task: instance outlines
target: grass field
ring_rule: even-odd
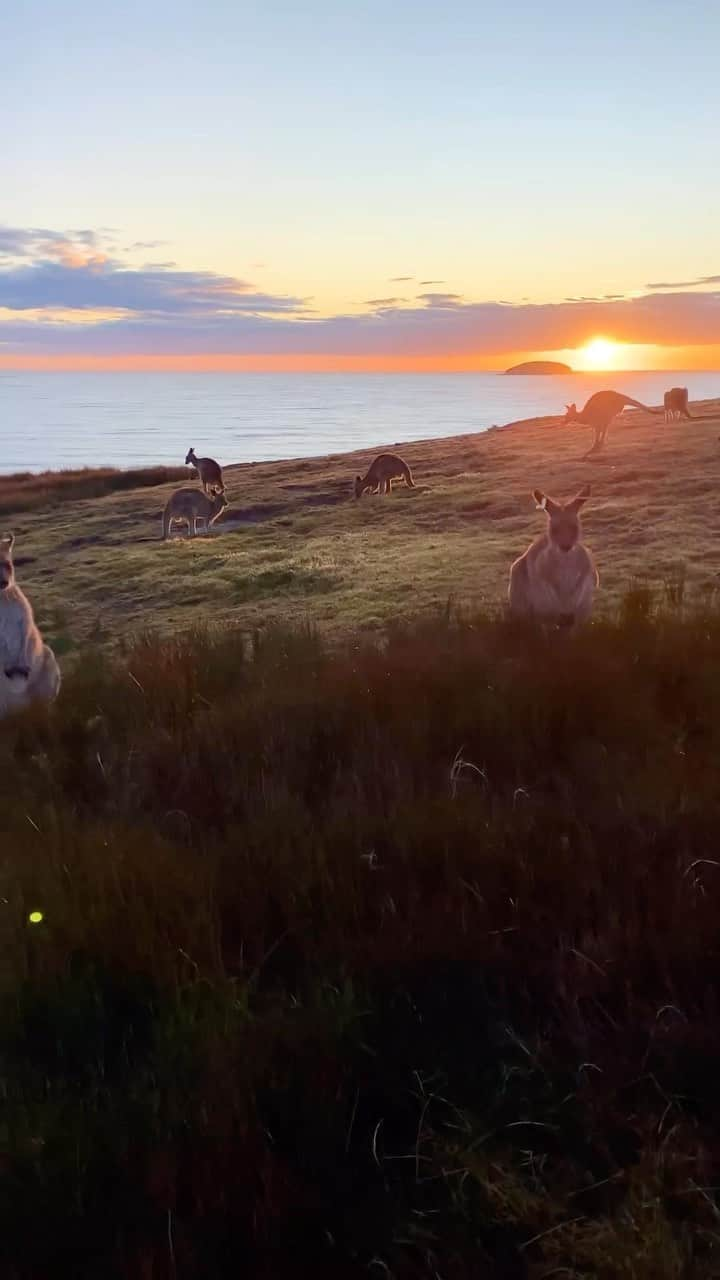
[[[720,449],[720,403],[694,405],[702,420],[668,426],[639,412],[630,413],[611,432],[606,453],[593,461],[582,461],[590,436],[582,427],[560,427],[550,420],[532,420],[478,435],[412,445],[402,450],[414,469],[418,488],[354,502],[350,495],[353,475],[367,465],[369,454],[231,467],[225,471],[230,507],[207,539],[160,541],[161,510],[177,483],[110,493],[98,498],[67,500],[62,478],[44,507],[22,511],[24,488],[16,485],[19,510],[12,511],[11,482],[0,483],[0,508],[17,535],[18,577],[32,598],[41,624],[63,653],[82,648],[89,638],[100,644],[152,625],[165,632],[212,620],[252,629],[274,623],[311,624],[325,633],[372,632],[396,617],[410,618],[445,606],[449,598],[467,607],[496,609],[504,603],[509,565],[543,526],[529,493],[536,485],[562,498],[590,480],[594,495],[585,513],[585,538],[597,557],[601,576],[598,610],[611,612],[634,580],[708,596],[716,592],[720,508],[712,501]]]
[[[666,429],[636,415],[614,432],[604,461],[580,463],[585,434],[539,422],[407,450],[419,488],[352,503],[353,458],[229,469],[232,510],[210,538],[162,545],[157,535],[168,487],[128,489],[74,504],[71,480],[47,481],[44,505],[9,518],[18,536],[18,575],[66,666],[60,700],[0,725],[0,1277],[4,1280],[236,1280],[373,1280],[709,1280],[720,1275],[720,943],[720,788],[720,607],[716,597],[713,483],[719,425],[708,405],[704,421]],[[584,523],[603,578],[597,619],[576,636],[535,634],[500,617],[508,564],[539,526],[528,489],[570,494],[590,476],[597,495]]]
[[[231,628],[168,642],[140,641],[117,659],[90,655],[68,677],[56,710],[4,723],[0,738],[2,1081],[0,1236],[7,1280],[164,1277],[386,1277],[455,1280],[497,1277],[710,1278],[720,1269],[719,945],[720,614],[647,616],[647,599],[633,596],[618,623],[599,623],[566,644],[478,617],[391,631],[382,647],[340,641],[329,653],[312,635],[268,631],[249,649]]]

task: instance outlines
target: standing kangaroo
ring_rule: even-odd
[[[682,415],[687,419],[694,420],[696,416],[690,413],[688,407],[688,389],[683,387],[674,387],[664,393],[664,408],[665,422],[675,420],[679,421]]]
[[[359,498],[369,490],[373,492],[392,493],[392,481],[403,479],[407,487],[415,487],[410,467],[404,460],[397,455],[389,453],[383,453],[375,458],[364,477],[356,476],[354,487],[355,498]]]
[[[164,510],[162,524],[164,541],[169,538],[172,524],[177,521],[187,523],[189,537],[197,536],[197,521],[204,521],[206,533],[229,504],[222,493],[213,493],[212,497],[206,496],[201,490],[188,488],[176,491],[170,498]]]
[[[203,489],[208,495],[212,492],[225,493],[225,488],[221,468],[215,460],[208,457],[198,458],[195,454],[194,448],[191,447],[186,455],[185,464],[192,465],[197,469]]]
[[[12,554],[15,539],[11,532],[0,537],[0,717],[26,706],[35,701],[52,701],[59,691],[61,680],[60,670],[52,650],[44,644],[29,601],[16,583]]]
[[[594,393],[586,403],[582,410],[578,410],[575,404],[566,405],[566,412],[562,424],[577,423],[592,427],[594,432],[594,441],[590,453],[599,451],[604,445],[610,423],[622,410],[627,405],[637,408],[652,414],[659,413],[661,410],[655,410],[628,396],[613,390],[605,390]]]
[[[513,564],[510,571],[509,594],[510,612],[516,616],[569,625],[585,621],[591,614],[593,597],[599,578],[592,556],[580,540],[581,532],[579,512],[591,494],[589,486],[585,486],[572,501],[563,505],[536,489],[533,493],[537,508],[545,511],[548,518],[547,530]]]

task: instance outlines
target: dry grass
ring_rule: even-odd
[[[182,469],[157,466],[143,469],[121,470],[110,468],[87,468],[57,472],[29,473],[18,473],[8,476],[0,476],[0,516],[57,507],[65,503],[99,498],[113,493],[161,485],[186,480],[188,472]]]
[[[617,624],[598,624],[566,644],[480,617],[392,632],[381,650],[351,641],[328,652],[309,634],[269,633],[248,649],[236,632],[138,643],[112,665],[91,655],[69,678],[55,712],[4,723],[0,740],[0,803],[4,833],[0,871],[0,1017],[3,1279],[182,1277],[394,1276],[399,1280],[577,1277],[708,1280],[717,1275],[720,1157],[719,901],[720,614],[647,617],[634,597]]]
[[[536,420],[476,435],[403,447],[414,471],[418,489],[355,503],[350,496],[352,477],[368,461],[368,454],[225,468],[231,507],[208,538],[160,543],[160,515],[172,485],[47,507],[14,519],[21,578],[50,636],[64,649],[81,646],[91,637],[102,643],[150,625],[167,632],[207,618],[251,629],[276,622],[312,625],[333,636],[383,628],[392,618],[418,616],[445,606],[449,597],[469,607],[498,608],[504,603],[509,564],[543,525],[529,495],[534,485],[563,497],[590,480],[594,492],[585,517],[586,540],[596,555],[602,577],[597,609],[611,612],[632,582],[697,596],[715,593],[720,512],[711,498],[719,451],[720,407],[716,401],[697,408],[707,415],[700,421],[669,426],[635,412],[611,431],[606,453],[594,461],[581,461],[590,434],[580,427],[561,428],[548,420]]]

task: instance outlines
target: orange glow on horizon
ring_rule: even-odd
[[[343,373],[362,372],[392,373],[499,372],[524,360],[547,359],[566,362],[577,372],[636,370],[720,370],[720,344],[689,347],[640,346],[598,338],[577,349],[508,352],[473,356],[465,352],[453,355],[375,355],[371,356],[306,354],[255,355],[251,356],[220,354],[136,354],[109,356],[78,355],[58,356],[0,353],[0,370],[50,372],[114,371],[221,372],[315,372]]]
[[[497,371],[524,358],[523,353],[499,357],[495,355],[472,357],[465,354],[453,356],[373,356],[302,354],[257,355],[251,356],[216,354],[174,355],[63,356],[9,355],[0,353],[0,369],[35,371],[142,371],[209,372],[451,372]]]

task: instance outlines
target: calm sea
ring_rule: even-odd
[[[611,386],[647,403],[658,404],[669,385],[687,385],[691,400],[720,396],[720,372],[579,374],[545,377],[506,377],[501,374],[416,374],[28,373],[0,372],[1,473],[91,465],[140,466],[153,463],[182,464],[189,446],[227,463],[317,455],[479,431],[517,419],[563,412],[565,402],[581,403],[595,390]]]

